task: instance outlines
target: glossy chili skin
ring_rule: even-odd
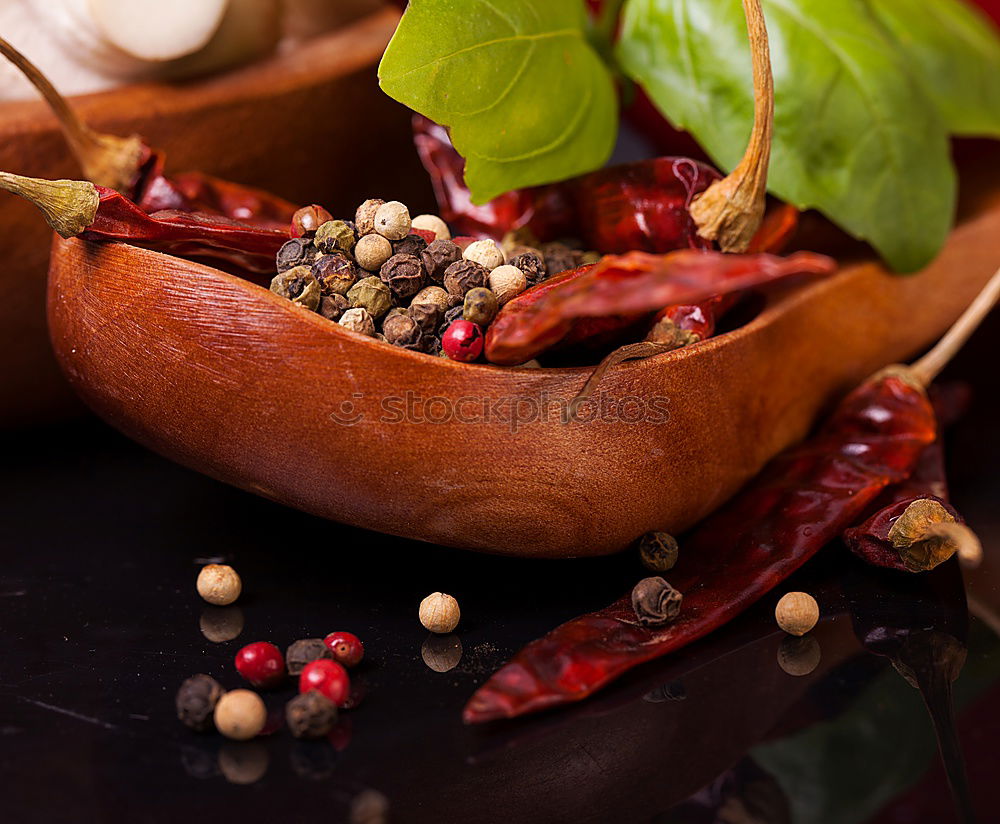
[[[85,240],[120,241],[184,257],[213,258],[225,260],[251,272],[268,273],[273,272],[275,255],[288,236],[286,227],[259,226],[236,221],[221,215],[176,211],[162,211],[148,214],[118,192],[104,187],[96,187],[99,194],[99,204],[94,220],[79,236]]]
[[[718,172],[700,161],[679,157],[662,157],[606,168],[564,182],[508,192],[484,205],[473,204],[464,182],[464,161],[451,145],[445,129],[418,115],[414,119],[415,144],[434,187],[442,218],[459,234],[488,235],[498,239],[509,231],[527,227],[541,242],[568,237],[578,238],[585,247],[605,253],[640,251],[658,253],[687,248],[710,248],[710,243],[699,237],[688,208],[694,198],[721,177]]]
[[[817,435],[781,454],[725,506],[701,524],[681,543],[681,558],[667,580],[685,596],[678,619],[662,628],[645,628],[636,621],[629,594],[607,608],[570,621],[523,649],[473,696],[462,714],[467,724],[515,716],[585,698],[635,666],[688,645],[728,622],[781,582],[864,512],[887,485],[901,481],[911,473],[921,452],[935,437],[934,413],[924,393],[894,375],[875,376],[844,399]]]
[[[189,172],[168,176],[164,172],[164,153],[145,146],[145,156],[131,194],[133,202],[143,211],[150,214],[166,210],[217,214],[235,220],[270,227],[287,226],[297,206],[283,199],[265,191],[227,181],[198,172]]]
[[[797,276],[831,274],[835,268],[833,261],[823,256],[803,252],[784,258],[768,255],[730,255],[709,251],[681,250],[664,255],[635,252],[620,256],[608,256],[589,268],[581,267],[562,274],[523,293],[507,303],[488,330],[485,350],[488,361],[504,365],[522,363],[542,353],[578,330],[580,323],[587,328],[597,320],[633,318],[652,314],[664,306],[695,303],[724,292],[738,291]]]
[[[856,556],[875,566],[905,572],[913,572],[903,561],[888,536],[895,522],[913,502],[923,499],[937,501],[960,523],[965,521],[949,501],[942,436],[939,431],[938,437],[922,451],[913,472],[909,477],[885,490],[873,505],[874,512],[860,524],[845,530],[842,536],[845,544]],[[939,393],[934,399],[933,404],[940,429],[960,415],[967,398],[950,398]]]

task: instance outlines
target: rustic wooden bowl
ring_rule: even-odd
[[[170,171],[196,169],[275,192],[297,203],[322,202],[335,211],[352,211],[360,200],[387,191],[415,206],[434,202],[410,141],[409,112],[379,91],[374,69],[398,19],[398,12],[388,8],[310,42],[295,53],[285,54],[211,78],[182,84],[143,84],[73,99],[73,105],[86,121],[99,130],[125,135],[137,132],[167,151]],[[45,325],[45,273],[49,248],[49,231],[32,205],[5,193],[0,199],[0,249],[4,250],[0,283],[0,427],[50,418],[71,408],[72,397],[49,349]],[[0,103],[0,169],[45,178],[80,176],[51,113],[41,101]]]
[[[782,292],[751,323],[702,344],[613,369],[601,384],[603,398],[630,401],[607,419],[563,423],[559,413],[580,390],[589,369],[512,369],[456,363],[398,349],[352,333],[261,288],[215,269],[124,245],[55,240],[51,260],[48,307],[53,347],[74,388],[99,415],[145,445],[181,463],[260,495],[336,521],[457,547],[526,556],[570,557],[615,552],[649,529],[683,530],[714,509],[780,450],[803,436],[826,404],[884,364],[908,358],[941,335],[1000,264],[1000,196],[992,196],[955,230],[945,250],[926,271],[911,277],[891,275],[873,261],[849,266],[829,279]],[[670,412],[665,422],[645,420],[654,403]],[[516,426],[502,416],[512,403],[522,413]],[[523,420],[542,403],[549,413]]]

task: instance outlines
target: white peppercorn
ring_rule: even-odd
[[[779,627],[790,635],[801,636],[813,629],[819,619],[819,609],[818,604],[812,596],[804,592],[788,592],[778,602],[775,609],[775,617]]]
[[[234,602],[241,593],[242,585],[240,577],[231,566],[222,564],[208,564],[200,570],[196,584],[199,595],[207,602],[219,606],[225,606]]]
[[[355,332],[371,337],[376,335],[374,322],[368,311],[363,308],[353,308],[344,312],[338,323],[348,329]]]
[[[381,199],[374,198],[365,200],[358,208],[355,215],[355,226],[358,238],[360,238],[374,232],[375,230],[375,215],[377,211],[385,202]]]
[[[497,267],[490,272],[488,279],[489,288],[495,295],[500,306],[504,305],[527,288],[527,279],[521,270],[514,266],[506,264]]]
[[[450,230],[446,223],[439,216],[431,214],[422,214],[413,218],[410,226],[414,229],[433,232],[436,240],[451,240],[451,234]]]
[[[438,592],[434,592],[423,599],[419,608],[419,619],[422,625],[431,632],[442,634],[451,633],[457,626],[460,619],[460,610],[457,600],[448,594]]]
[[[463,253],[464,258],[478,263],[490,271],[504,264],[504,254],[494,241],[490,239],[485,239],[470,243]]]
[[[378,271],[383,264],[392,256],[392,245],[387,239],[378,234],[368,234],[359,239],[354,249],[355,259],[359,266],[368,271]]]
[[[237,689],[228,692],[221,696],[215,706],[214,715],[215,726],[223,735],[234,740],[248,740],[260,733],[266,723],[267,713],[263,700],[255,693],[246,689]]]
[[[399,201],[390,201],[381,205],[374,214],[374,227],[376,232],[390,240],[401,240],[410,233],[411,221],[407,207]]]

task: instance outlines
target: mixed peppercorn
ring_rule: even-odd
[[[504,304],[551,275],[597,259],[596,253],[582,253],[563,243],[547,243],[536,247],[525,245],[526,237],[510,234],[502,243],[465,237],[452,238],[448,225],[437,215],[424,214],[411,218],[407,207],[399,202],[368,199],[358,207],[353,220],[335,220],[324,208],[314,205],[301,208],[293,215],[289,239],[276,255],[277,274],[271,282],[271,291],[350,330],[407,349],[470,363],[482,357],[485,332]]]

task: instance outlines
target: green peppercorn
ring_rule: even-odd
[[[497,297],[490,289],[482,287],[476,287],[467,292],[464,299],[463,314],[464,319],[481,326],[488,326],[496,316],[499,309]]]
[[[392,297],[388,286],[379,277],[371,276],[360,280],[348,291],[347,297],[352,308],[364,308],[372,318],[378,319],[387,313],[392,306]]]
[[[278,274],[271,281],[270,290],[276,294],[304,307],[310,310],[315,310],[319,303],[321,294],[320,285],[307,266],[301,265]]]
[[[312,273],[319,283],[323,295],[346,294],[358,279],[358,270],[356,264],[346,255],[340,252],[330,253],[318,258],[311,268]]]
[[[341,220],[331,220],[320,225],[316,232],[314,242],[321,253],[330,254],[339,251],[349,254],[353,251],[356,241],[354,229],[346,222]]]

